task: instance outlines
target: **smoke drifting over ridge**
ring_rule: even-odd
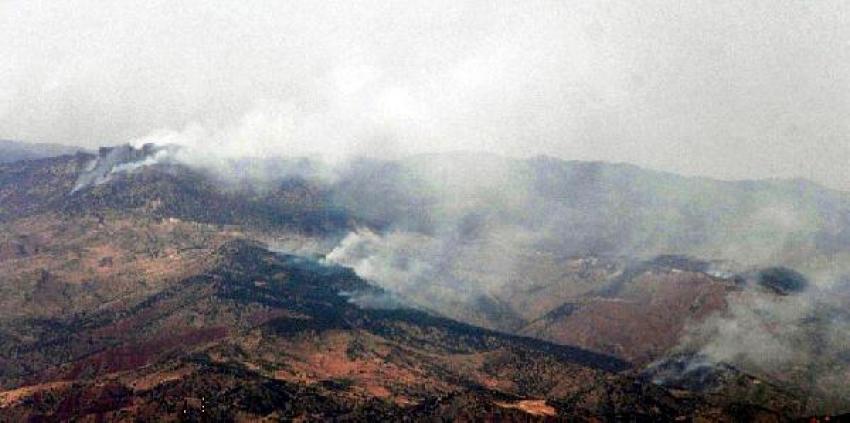
[[[789,264],[812,278],[813,286],[827,291],[844,270],[850,239],[847,196],[798,181],[731,184],[642,171],[629,166],[569,163],[546,159],[512,160],[546,154],[562,158],[630,162],[663,170],[722,178],[807,177],[840,189],[850,189],[848,126],[850,75],[848,6],[841,2],[702,3],[622,2],[593,3],[441,1],[413,4],[378,2],[251,2],[50,3],[6,1],[0,8],[0,55],[9,59],[0,66],[0,137],[95,146],[123,142],[181,146],[162,155],[115,164],[109,157],[92,165],[74,191],[161,160],[172,160],[229,175],[245,170],[233,161],[243,158],[320,157],[309,176],[321,176],[337,202],[368,224],[342,237],[325,259],[350,267],[377,285],[448,314],[486,300],[490,305],[519,283],[558,281],[549,265],[572,255],[606,255],[648,258],[655,254],[684,253],[707,259],[732,259],[749,266]],[[822,301],[808,292],[789,298],[764,300],[762,292],[733,303],[728,315],[717,316],[695,331],[702,353],[714,360],[764,360],[763,367],[780,368],[794,359],[795,340],[809,335],[800,325]],[[834,323],[825,324],[831,348],[849,339]],[[786,325],[786,331],[764,332],[765,323]],[[275,179],[262,171],[248,177],[263,181]],[[478,155],[446,154],[458,150],[487,152]]]
[[[750,374],[771,379],[782,385],[800,389],[809,395],[805,406],[810,414],[837,413],[850,407],[850,364],[848,353],[850,315],[846,311],[848,293],[846,279],[828,286],[815,286],[803,293],[790,296],[776,296],[754,289],[747,289],[730,296],[728,309],[713,315],[704,321],[691,326],[672,356],[659,361],[648,368],[657,382],[677,384],[706,380],[718,364],[731,365]],[[708,383],[707,390],[718,388]],[[687,358],[683,360],[679,353],[685,354]],[[684,362],[685,366],[677,368]]]
[[[733,178],[805,176],[835,187],[848,188],[846,126],[848,77],[847,6],[844,2],[717,3],[613,2],[372,2],[197,2],[72,2],[8,1],[0,9],[0,54],[7,59],[0,68],[0,137],[36,141],[66,142],[91,147],[140,139],[162,139],[206,147],[227,156],[309,155],[394,157],[415,153],[476,149],[511,156],[546,154],[562,158],[625,161],[678,173]]]
[[[318,248],[290,245],[281,248],[324,252],[325,262],[346,266],[384,291],[346,293],[350,301],[363,307],[386,308],[413,306],[503,331],[517,331],[540,315],[505,302],[536,287],[559,286],[566,290],[582,289],[570,283],[566,264],[575,257],[602,256],[625,262],[647,260],[658,254],[689,254],[700,259],[733,261],[716,267],[706,261],[704,270],[733,285],[735,273],[748,275],[746,289],[728,297],[728,308],[692,325],[678,349],[698,355],[685,372],[725,363],[766,376],[786,375],[785,368],[796,369],[787,376],[807,387],[825,392],[847,388],[847,378],[833,374],[850,369],[843,361],[849,336],[843,327],[849,319],[840,311],[847,299],[841,277],[847,270],[850,197],[803,181],[726,182],[654,172],[627,165],[562,161],[545,157],[522,160],[472,153],[417,155],[396,161],[344,160],[328,167],[308,161],[304,167],[290,166],[297,178],[309,178],[327,171],[333,176],[317,178],[337,206],[347,211],[362,228],[321,241]],[[178,149],[152,150],[146,156],[125,147],[114,151],[126,161],[115,161],[112,152],[96,162],[88,182],[94,184],[120,173],[129,173],[158,161],[197,164]],[[782,264],[798,269],[808,277],[780,268],[747,274],[748,270]],[[241,165],[224,159],[215,169],[227,174]],[[603,279],[588,296],[598,296],[609,281]],[[270,182],[285,180],[287,174],[279,172]],[[814,411],[835,410],[829,405],[817,405]],[[246,161],[252,168],[269,160]],[[841,408],[847,399],[838,396],[834,400]]]

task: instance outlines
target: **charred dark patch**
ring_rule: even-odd
[[[784,267],[771,267],[758,272],[756,276],[758,284],[763,287],[779,295],[787,295],[799,293],[805,290],[809,283],[805,276],[792,269]]]

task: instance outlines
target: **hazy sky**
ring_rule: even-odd
[[[563,158],[625,161],[658,169],[725,178],[800,176],[850,190],[850,4],[843,1],[530,1],[250,1],[0,1],[0,138],[94,146],[141,139],[216,146],[230,154],[362,154],[384,156],[447,150],[484,150],[512,156],[547,154]]]

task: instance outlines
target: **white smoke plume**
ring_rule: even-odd
[[[751,285],[727,297],[728,307],[700,322],[693,322],[670,358],[666,357],[649,367],[659,382],[676,384],[698,381],[718,367],[729,366],[794,392],[804,392],[806,412],[812,414],[833,414],[846,412],[850,407],[850,334],[847,329],[850,318],[845,307],[849,299],[846,281],[832,279],[824,281],[815,281],[803,291],[789,295],[779,295],[758,285]],[[670,360],[677,361],[687,356],[684,367],[669,367]],[[700,387],[711,390],[723,387],[709,386]]]
[[[100,154],[87,164],[78,177],[71,194],[89,187],[103,184],[109,182],[114,175],[122,173],[129,173],[147,166],[170,161],[174,154],[174,148],[168,147],[157,147],[150,145],[136,149],[129,145],[123,145],[101,150]]]

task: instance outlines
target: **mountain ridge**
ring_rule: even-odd
[[[456,160],[364,161],[340,167],[332,178],[315,178],[317,165],[263,163],[263,169],[288,171],[277,177],[262,176],[262,187],[251,187],[249,177],[226,185],[212,169],[194,168],[149,149],[124,148],[126,158],[102,166],[93,181],[78,188],[80,178],[116,149],[0,165],[0,275],[4,276],[0,330],[0,379],[7,391],[9,416],[65,416],[65,406],[34,399],[40,395],[95,400],[90,411],[117,418],[132,405],[153,414],[180,411],[180,395],[219,378],[235,389],[241,378],[266,396],[323,398],[310,411],[326,417],[368,404],[372,413],[456,412],[461,405],[528,417],[521,407],[540,407],[558,418],[627,415],[661,416],[701,413],[729,417],[748,412],[796,416],[845,410],[846,401],[802,403],[795,392],[808,373],[752,372],[746,362],[716,363],[735,370],[718,385],[699,385],[701,373],[683,372],[680,378],[641,372],[653,363],[666,372],[677,369],[675,357],[704,360],[693,329],[734,317],[749,299],[783,308],[781,301],[806,301],[818,286],[802,267],[790,282],[758,279],[768,264],[747,265],[684,251],[670,256],[662,247],[639,254],[600,239],[598,227],[618,241],[656,233],[664,225],[641,228],[641,219],[666,209],[671,226],[643,244],[660,246],[690,229],[707,233],[744,217],[761,223],[755,237],[785,237],[787,229],[762,223],[784,215],[749,213],[758,201],[790,199],[809,208],[791,210],[810,219],[799,234],[785,240],[805,261],[840,256],[845,196],[827,191],[800,196],[800,184],[738,184],[734,195],[718,190],[716,201],[699,202],[686,177],[669,181],[635,167],[598,164],[464,157]],[[804,336],[821,336],[834,328],[819,319]],[[175,410],[156,408],[150,395],[168,395]],[[543,386],[529,378],[542,365],[551,376]],[[762,196],[731,209],[715,208],[749,195]],[[640,399],[668,404],[653,412],[635,401]],[[570,383],[584,380],[594,388],[580,395]],[[821,233],[833,234],[832,244],[817,244]],[[262,413],[284,413],[273,401]],[[75,362],[57,360],[70,350]],[[469,172],[470,160],[481,166]],[[239,412],[261,412],[248,406]],[[69,330],[77,336],[56,336]]]

